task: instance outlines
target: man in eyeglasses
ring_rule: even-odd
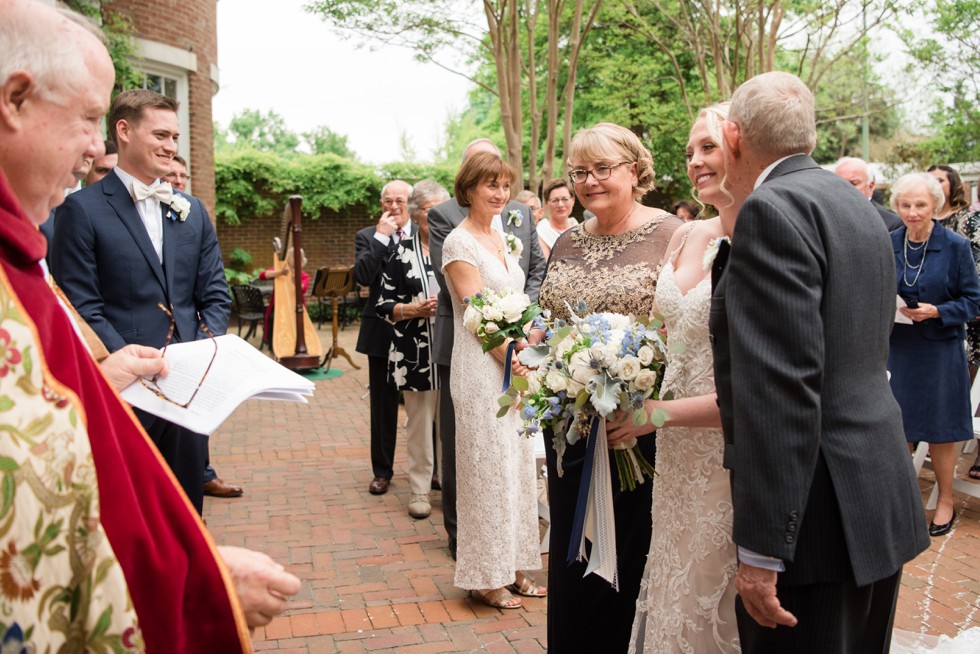
[[[370,442],[373,477],[368,489],[371,494],[380,495],[387,492],[393,475],[393,462],[395,451],[399,392],[388,378],[388,359],[393,327],[377,314],[376,307],[384,264],[399,241],[412,237],[412,224],[409,218],[407,203],[412,190],[411,185],[401,180],[393,180],[383,187],[381,195],[382,214],[377,224],[360,230],[355,237],[355,257],[354,278],[359,285],[369,287],[369,295],[362,311],[360,329],[355,351],[368,356],[370,405]]]
[[[170,183],[173,189],[183,192],[187,192],[187,184],[189,179],[187,163],[185,159],[179,155],[174,155],[171,164],[170,171],[163,177],[164,181]]]
[[[44,240],[36,228],[63,199],[75,161],[95,154],[102,142],[98,124],[107,107],[114,77],[113,66],[97,29],[78,15],[31,0],[0,0],[0,209],[0,368],[5,436],[0,441],[4,570],[4,646],[21,651],[178,651],[188,654],[250,651],[248,627],[264,625],[285,608],[284,596],[297,592],[300,582],[264,555],[237,548],[216,548],[137,421],[114,392],[141,376],[165,372],[164,360],[156,349],[128,344],[107,357],[101,370],[77,334],[65,306],[50,287],[43,268]]]
[[[107,120],[108,135],[118,146],[118,165],[104,179],[72,195],[57,211],[57,223],[51,250],[52,274],[79,313],[112,352],[132,343],[160,348],[167,343],[209,338],[201,323],[215,336],[226,332],[231,304],[215,230],[203,204],[195,197],[175,191],[161,179],[169,173],[179,134],[176,101],[146,89],[122,92],[112,101]],[[137,409],[136,413],[199,514],[203,508],[203,472],[207,459],[208,438]],[[161,304],[170,310],[173,320],[159,308]]]

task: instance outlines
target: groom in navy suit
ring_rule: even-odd
[[[170,336],[170,343],[208,338],[202,324],[215,336],[225,333],[230,313],[230,299],[215,230],[203,205],[193,196],[174,192],[161,178],[169,172],[171,160],[177,151],[178,125],[176,101],[151,91],[139,90],[120,93],[111,104],[107,121],[110,138],[118,144],[118,166],[104,179],[72,195],[57,211],[57,225],[51,249],[52,274],[76,308],[112,353],[131,343],[161,348]],[[208,436],[195,433],[136,409],[138,417],[198,512],[203,508],[203,478]],[[166,306],[172,317],[158,305]]]

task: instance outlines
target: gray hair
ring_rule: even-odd
[[[390,181],[384,185],[381,191],[381,199],[383,199],[386,192],[393,186],[397,184],[402,184],[406,186],[408,190],[408,195],[412,195],[411,194],[413,190],[412,185],[402,180],[396,179]]]
[[[942,188],[938,180],[930,174],[921,172],[914,172],[903,175],[891,185],[891,196],[890,203],[892,208],[897,212],[900,199],[903,194],[907,193],[920,186],[924,186],[935,201],[933,216],[935,216],[935,212],[942,208],[946,201]]]
[[[491,151],[501,157],[501,153],[497,145],[490,139],[485,137],[481,137],[473,140],[464,147],[462,157],[462,161],[465,162],[468,157],[470,149],[479,144],[487,144],[491,148],[485,151]]]
[[[537,198],[536,194],[532,190],[525,189],[518,193],[514,198],[516,202],[525,203],[532,198]]]
[[[854,157],[843,157],[837,161],[834,167],[835,171],[843,165],[848,164],[856,165],[862,167],[866,177],[869,181],[873,181],[874,178],[871,170],[867,162],[862,159]]]
[[[415,219],[422,209],[422,205],[432,201],[442,202],[448,200],[450,196],[447,190],[441,185],[433,179],[425,179],[418,182],[414,187],[408,201],[408,213],[411,218]]]
[[[728,121],[737,124],[747,148],[766,155],[784,156],[800,153],[810,154],[816,146],[814,95],[798,77],[784,72],[774,71],[755,76],[738,87],[732,97]]]
[[[105,44],[105,38],[100,29],[84,17],[66,8],[54,9],[34,1],[0,0],[0,13],[4,17],[0,22],[0,84],[5,84],[13,73],[24,70],[32,77],[40,96],[53,101],[60,100],[90,78],[87,67],[87,58],[79,52],[79,29],[83,30]]]

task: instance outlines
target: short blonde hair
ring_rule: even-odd
[[[479,152],[467,158],[458,172],[454,182],[455,199],[461,207],[471,207],[470,193],[476,186],[487,180],[506,181],[513,184],[516,178],[515,170],[499,155],[488,152]]]
[[[784,156],[799,153],[811,154],[816,145],[816,135],[814,101],[813,94],[799,78],[786,72],[774,71],[755,76],[737,88],[731,99],[728,121],[738,125],[744,141],[749,149],[768,155]]]
[[[566,163],[570,169],[572,161],[581,162],[591,162],[622,159],[635,163],[637,175],[637,184],[633,189],[633,198],[639,200],[654,187],[655,174],[652,156],[650,152],[633,132],[621,126],[611,123],[598,123],[594,127],[581,130],[572,138]]]
[[[939,182],[933,175],[921,172],[914,172],[903,175],[891,185],[891,196],[890,203],[892,208],[897,212],[901,196],[919,186],[924,186],[933,198],[935,202],[933,217],[944,205],[946,201],[945,195]]]

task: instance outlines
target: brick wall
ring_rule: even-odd
[[[302,223],[302,236],[303,248],[308,260],[306,271],[312,276],[317,268],[324,266],[352,265],[354,261],[354,237],[357,231],[367,226],[376,224],[380,212],[379,208],[358,208],[341,214],[326,211],[316,220],[304,213]],[[276,217],[254,217],[243,221],[239,226],[232,226],[222,223],[217,226],[218,237],[222,254],[228,266],[230,252],[238,246],[247,250],[253,257],[252,268],[267,268],[273,265],[273,238],[280,234],[281,219]]]
[[[144,38],[192,52],[197,56],[197,72],[188,72],[188,110],[190,126],[181,125],[182,138],[190,139],[190,167],[193,178],[193,193],[202,200],[213,217],[215,206],[214,157],[213,142],[211,64],[217,65],[217,0],[106,0],[103,4],[104,11],[130,17],[137,34]]]

